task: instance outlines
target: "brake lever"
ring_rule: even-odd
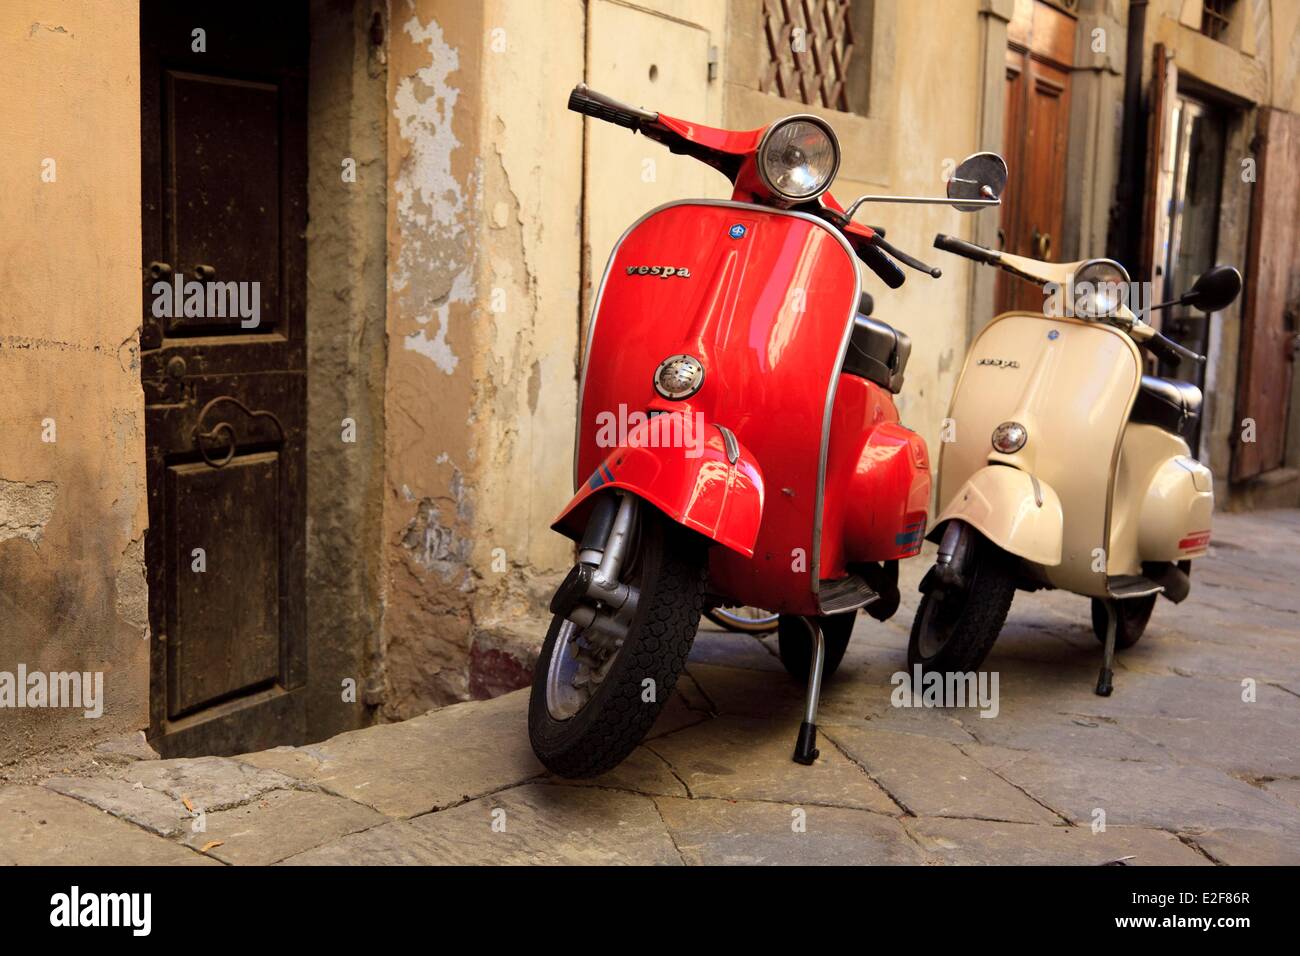
[[[874,235],[871,242],[900,261],[912,268],[937,279],[943,275],[940,268],[930,266],[894,246],[885,240],[882,233],[875,231],[873,226]]]

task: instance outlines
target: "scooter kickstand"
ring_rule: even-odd
[[[1109,697],[1113,689],[1113,665],[1117,631],[1117,614],[1116,602],[1112,599],[1107,599],[1105,603],[1107,614],[1107,630],[1103,653],[1103,661],[1095,692],[1098,696]]]
[[[800,617],[809,631],[813,650],[807,688],[804,717],[799,730],[795,749],[792,760],[804,765],[812,765],[819,756],[819,750],[815,747],[817,734],[816,723],[824,664],[824,639],[818,623],[810,617]]]

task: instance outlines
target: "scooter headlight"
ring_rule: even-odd
[[[1027,440],[1027,430],[1022,424],[1012,421],[1002,423],[996,427],[992,435],[992,447],[1001,454],[1012,454],[1019,451],[1025,444]]]
[[[1082,264],[1073,276],[1074,303],[1076,313],[1087,318],[1103,318],[1115,316],[1128,299],[1129,275],[1120,263],[1107,259],[1093,259]]]
[[[757,166],[764,184],[777,197],[793,203],[807,202],[817,197],[828,188],[836,173],[840,162],[839,146],[831,127],[817,116],[797,115],[782,120],[772,125],[764,135],[757,153]]]

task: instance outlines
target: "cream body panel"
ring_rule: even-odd
[[[988,465],[976,472],[961,487],[936,521],[936,527],[953,518],[960,518],[1004,550],[1040,565],[1057,565],[1061,558],[1063,515],[1060,501],[1054,489],[1023,471],[1003,465]]]
[[[955,495],[975,473],[989,464],[1007,464],[1033,475],[1058,495],[1063,515],[1060,563],[1042,568],[1040,574],[1047,583],[1088,596],[1106,595],[1106,569],[1093,571],[1095,556],[1108,544],[1111,495],[1122,435],[1140,380],[1140,359],[1136,347],[1124,332],[1105,324],[1017,311],[995,318],[972,343],[950,407],[951,439],[941,446],[938,495],[942,515]],[[1019,452],[1007,456],[993,451],[990,438],[996,425],[1013,419],[1026,427],[1029,439]]]

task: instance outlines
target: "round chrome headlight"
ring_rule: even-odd
[[[995,450],[1003,454],[1013,454],[1021,449],[1027,441],[1027,430],[1022,424],[1012,421],[1008,421],[997,426],[992,434],[992,445]]]
[[[670,400],[679,400],[689,397],[699,390],[704,380],[704,368],[699,360],[689,354],[677,354],[669,357],[662,362],[656,371],[654,383],[657,392],[663,397]]]
[[[810,201],[826,190],[834,178],[840,162],[840,149],[834,133],[825,121],[810,115],[796,115],[777,122],[766,131],[757,151],[757,166],[764,184],[778,198],[794,203]]]
[[[1089,318],[1101,318],[1114,316],[1127,303],[1129,275],[1122,265],[1110,259],[1092,259],[1082,264],[1074,273],[1073,280],[1074,307],[1077,314]]]

